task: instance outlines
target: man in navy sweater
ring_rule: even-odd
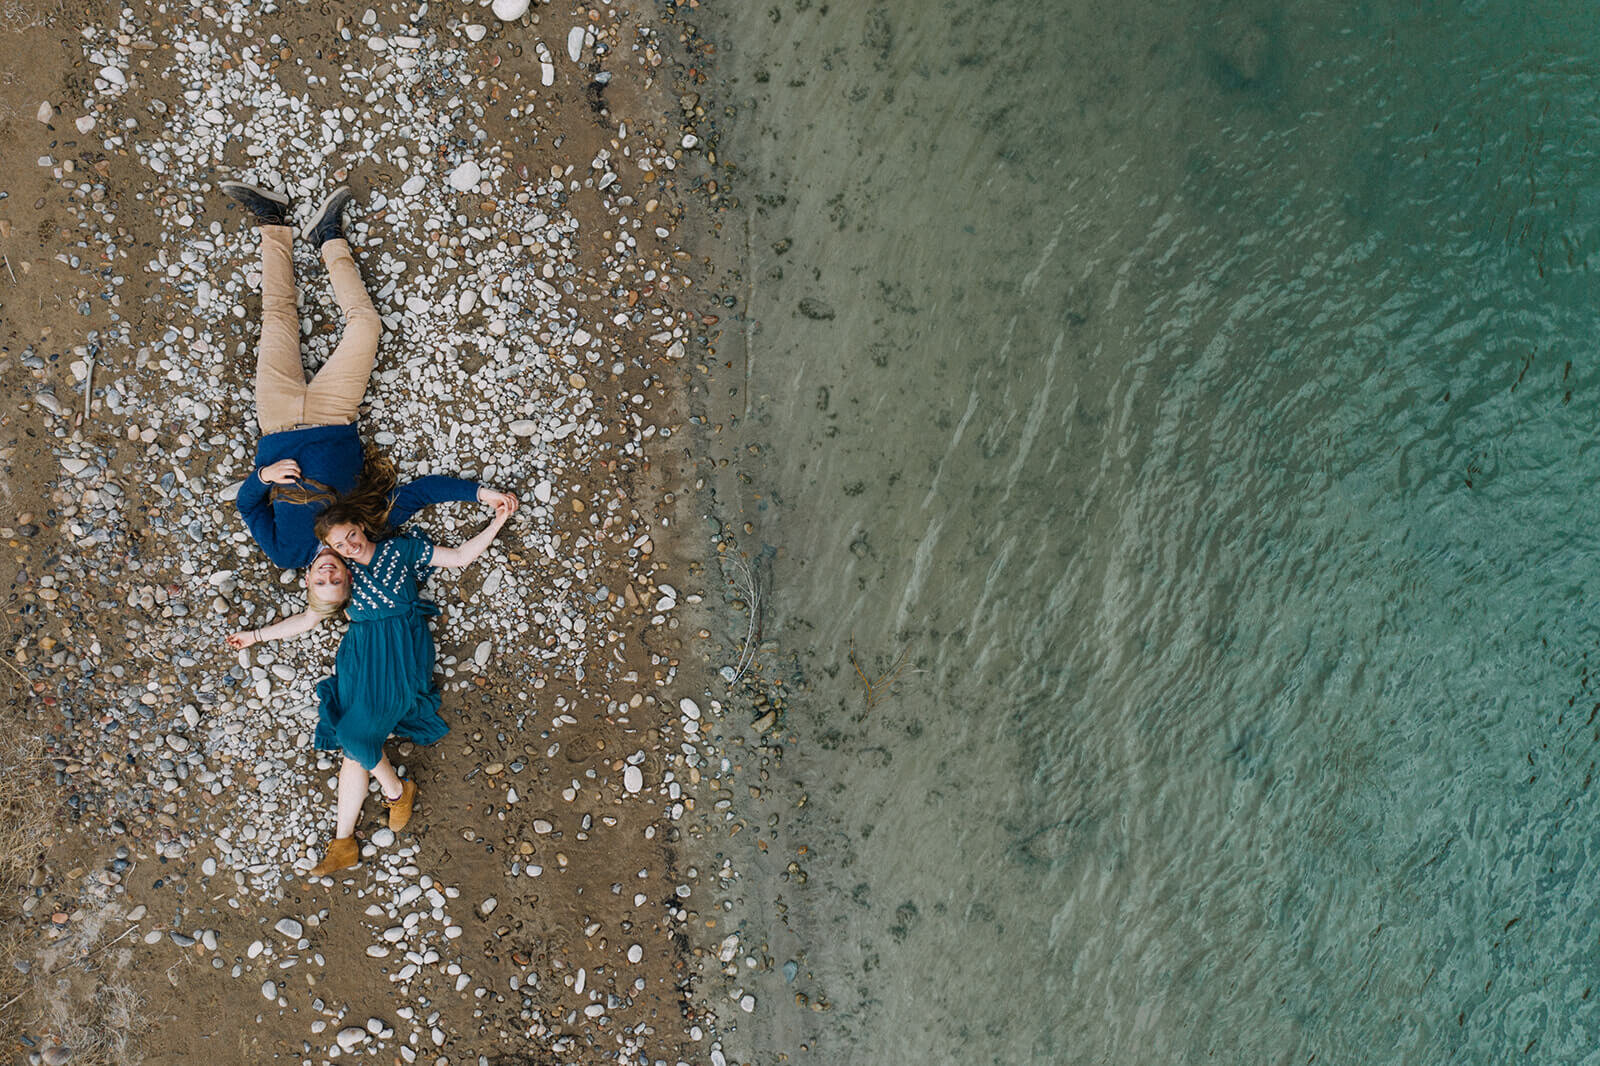
[[[326,505],[328,495],[346,496],[359,488],[364,470],[364,452],[355,421],[374,364],[382,324],[361,279],[342,228],[342,212],[353,196],[348,186],[340,186],[324,200],[300,235],[318,244],[345,321],[340,341],[322,368],[307,382],[301,361],[299,318],[293,272],[289,198],[285,193],[238,181],[223,181],[219,188],[250,211],[262,241],[262,326],[255,381],[257,415],[262,434],[253,471],[240,488],[236,503],[251,533],[275,565],[289,569],[309,566],[321,547],[313,531],[314,518]],[[438,502],[477,500],[492,506],[509,495],[463,479],[433,475],[391,489],[390,526],[398,526],[424,507]]]

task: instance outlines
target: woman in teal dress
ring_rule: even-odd
[[[382,750],[388,737],[398,735],[424,745],[439,741],[449,730],[439,713],[442,695],[433,677],[435,648],[428,621],[439,609],[421,596],[421,587],[434,568],[464,568],[479,557],[519,505],[512,493],[493,493],[494,518],[485,529],[457,548],[436,547],[419,531],[387,537],[391,503],[380,494],[356,495],[330,503],[316,520],[316,535],[326,544],[310,569],[314,576],[327,569],[326,582],[350,588],[346,609],[351,622],[337,652],[334,674],[317,685],[320,710],[314,746],[343,753],[337,788],[336,835],[310,876],[320,877],[360,862],[354,832],[372,777],[381,786],[390,829],[398,831],[409,822],[416,795],[415,782],[401,779]],[[337,603],[328,611],[311,608],[261,629],[231,634],[227,644],[235,648],[306,632],[337,611]]]
[[[434,642],[426,619],[439,613],[437,607],[421,597],[421,585],[432,571],[432,544],[423,533],[413,530],[378,543],[368,565],[352,564],[351,596],[345,610],[351,623],[338,649],[334,674],[318,684],[319,718],[314,744],[320,750],[339,750],[370,770],[383,760],[383,744],[391,734],[403,737],[428,745],[442,738],[449,729],[437,712],[441,702],[440,690],[433,680]]]
[[[334,673],[318,685],[319,719],[314,742],[318,749],[339,750],[343,756],[338,779],[335,837],[309,876],[318,877],[357,864],[360,855],[353,835],[372,777],[381,785],[390,829],[399,831],[409,822],[416,794],[414,781],[401,779],[382,750],[387,738],[398,735],[425,746],[443,738],[449,727],[439,715],[441,695],[433,676],[435,649],[428,621],[439,609],[421,596],[421,586],[434,568],[462,569],[478,558],[517,508],[516,497],[507,493],[494,503],[495,516],[485,529],[457,548],[437,547],[417,531],[375,540],[385,529],[382,514],[368,518],[357,505],[333,503],[320,515],[315,526],[319,538],[347,561],[351,572],[350,624],[337,652]]]

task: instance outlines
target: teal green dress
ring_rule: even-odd
[[[441,693],[433,677],[435,649],[427,618],[440,612],[434,604],[421,598],[420,587],[431,572],[432,543],[423,535],[414,531],[378,542],[372,560],[366,565],[351,562],[351,597],[346,609],[351,622],[337,652],[334,674],[318,684],[319,716],[314,742],[318,749],[339,750],[371,771],[383,757],[383,743],[395,734],[426,746],[446,736],[449,727],[440,716]]]

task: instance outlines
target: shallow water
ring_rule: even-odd
[[[745,259],[745,386],[727,401],[743,432],[728,449],[752,483],[738,502],[757,524],[750,550],[772,549],[765,629],[805,682],[785,721],[798,742],[774,785],[808,801],[788,830],[808,845],[806,884],[750,885],[747,900],[784,900],[788,926],[770,931],[832,1011],[804,1012],[775,973],[738,1039],[769,1054],[807,1042],[814,1062],[1491,1061],[1595,1061],[1596,717],[1588,673],[1596,368],[1592,354],[1597,30],[1588,6],[1567,4],[1168,4],[886,3],[863,9],[787,1],[722,13],[712,30],[739,117],[722,150],[745,171],[725,253]]]

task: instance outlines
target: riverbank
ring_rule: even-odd
[[[38,13],[0,7],[0,49],[13,76],[0,93],[3,348],[0,381],[16,405],[3,422],[7,732],[39,741],[13,776],[44,812],[4,905],[18,937],[3,975],[6,1045],[27,1061],[316,1061],[369,1052],[432,1063],[542,1055],[561,1061],[705,1061],[715,1040],[714,1018],[693,995],[694,958],[723,937],[700,903],[706,876],[682,831],[701,781],[695,737],[718,713],[699,674],[700,550],[685,493],[682,393],[717,318],[678,233],[716,203],[700,148],[687,43],[649,14],[543,7],[504,23],[485,7],[433,12],[425,6],[259,14],[243,5],[179,15],[73,3]],[[293,875],[326,836],[333,764],[309,751],[313,685],[331,664],[336,632],[233,655],[221,635],[297,608],[299,589],[252,545],[226,497],[250,468],[255,239],[212,185],[235,172],[291,189],[302,217],[333,183],[356,187],[351,244],[386,327],[362,427],[412,475],[451,472],[520,491],[529,506],[459,583],[433,581],[448,738],[430,750],[394,749],[422,790],[418,821],[393,840],[367,805],[363,866],[320,886]],[[297,248],[305,353],[314,368],[338,336],[336,308],[313,249]],[[477,508],[452,504],[420,522],[441,542],[460,540],[483,519]]]

